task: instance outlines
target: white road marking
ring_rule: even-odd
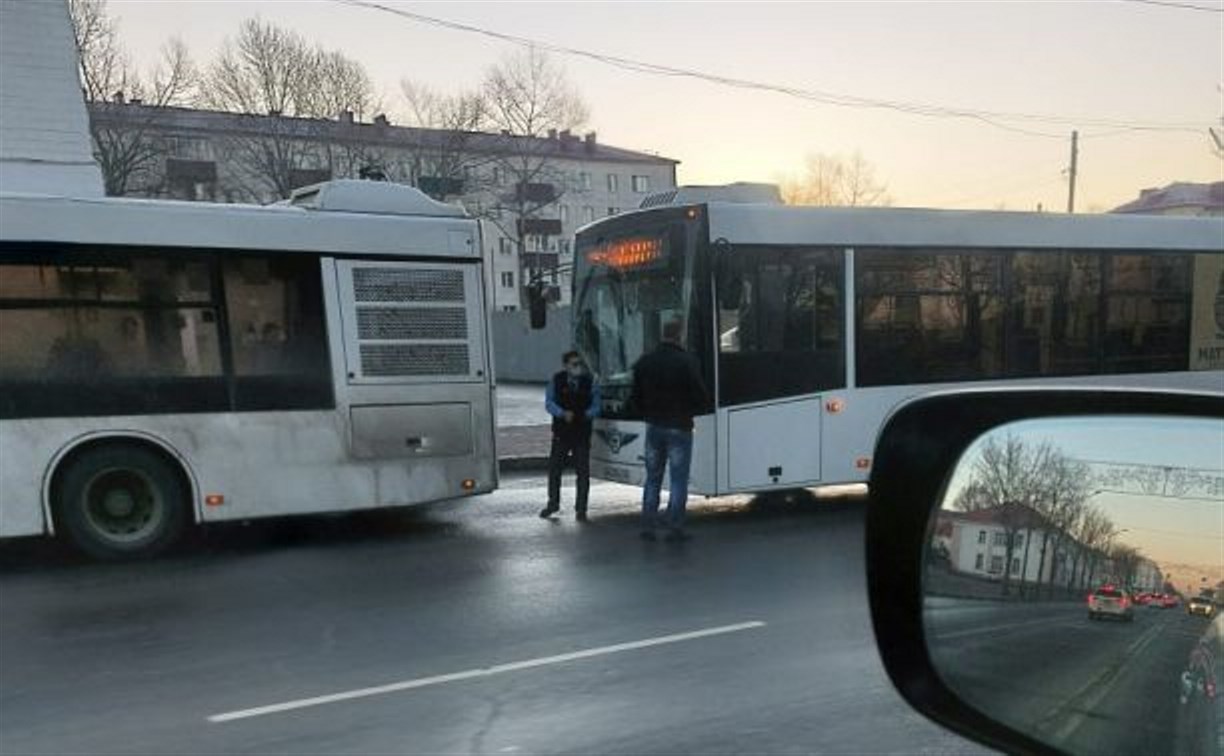
[[[766,623],[761,620],[740,623],[610,645],[476,669],[397,682],[217,714],[206,717],[209,722],[221,723],[363,698],[495,675],[584,659],[765,627]]]
[[[1072,618],[1066,615],[1061,614],[1054,616],[1020,622],[1009,622],[993,625],[949,632],[928,632],[928,639],[932,642],[938,642],[946,640],[989,634],[993,635],[1010,631],[1030,628],[1037,626],[1066,622]]]

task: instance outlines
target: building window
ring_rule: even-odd
[[[631,179],[633,192],[638,193],[645,193],[649,191],[649,177],[645,175],[633,175]]]
[[[583,211],[583,218],[584,222],[589,223],[594,221],[595,217],[595,209],[591,206],[584,206]]]
[[[571,251],[571,241],[567,238],[563,238],[558,241],[558,250],[561,255],[568,255]]]
[[[978,536],[978,544],[985,544],[987,541],[987,531],[983,530],[980,530]]]
[[[1006,534],[1003,532],[995,532],[993,535],[993,545],[998,546],[1006,546]]]
[[[1017,533],[1014,539],[1014,544],[1015,548],[1022,548],[1024,543],[1024,533]]]
[[[499,240],[499,253],[505,255],[509,255],[513,253],[513,242],[508,238],[502,236]]]
[[[1019,557],[1013,557],[1011,565],[1011,574],[1018,575],[1020,571],[1021,567],[1021,561]]]
[[[503,272],[501,275],[501,285],[505,288],[514,288],[514,272]]]
[[[559,219],[562,224],[567,224],[569,220],[569,211],[567,205],[561,204],[558,208],[558,215]]]
[[[577,186],[580,191],[590,191],[592,186],[592,178],[590,173],[586,172],[579,172],[577,175]]]
[[[607,188],[609,193],[617,193],[618,189],[618,178],[617,174],[609,173],[607,176]]]
[[[984,553],[977,553],[975,559],[974,569],[979,571],[983,568],[984,562]]]
[[[991,556],[989,574],[1000,574],[1003,572],[1004,564],[1004,556]]]
[[[607,215],[612,216],[616,215],[619,211],[617,207],[609,206],[607,209]]]
[[[513,312],[517,310],[517,307],[513,305],[502,305],[502,312]]]

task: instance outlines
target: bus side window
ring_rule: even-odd
[[[733,405],[788,396],[810,394],[844,385],[843,253],[839,250],[793,247],[742,248],[727,256],[722,275],[736,279],[738,286],[720,285],[719,336],[720,405]],[[720,297],[725,293],[732,295],[727,300]]]
[[[334,406],[323,306],[319,259],[308,256],[252,256],[229,259],[224,262],[223,271],[235,384],[235,410],[324,409]]]

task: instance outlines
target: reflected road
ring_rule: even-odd
[[[1187,616],[1183,607],[1168,610],[1136,606],[1133,623],[1115,620],[1089,621],[1084,602],[1003,603],[994,601],[928,597],[926,617],[931,653],[949,686],[964,696],[983,703],[982,711],[1071,752],[1090,754],[1219,754],[1219,703],[1198,694],[1181,703],[1182,677],[1194,649],[1212,626],[1208,619]],[[1217,634],[1207,644],[1219,664]]]

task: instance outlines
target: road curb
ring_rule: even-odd
[[[502,458],[498,460],[499,471],[503,473],[508,472],[539,471],[543,471],[547,470],[549,461],[548,457],[542,456],[525,456],[523,457],[512,457]]]

